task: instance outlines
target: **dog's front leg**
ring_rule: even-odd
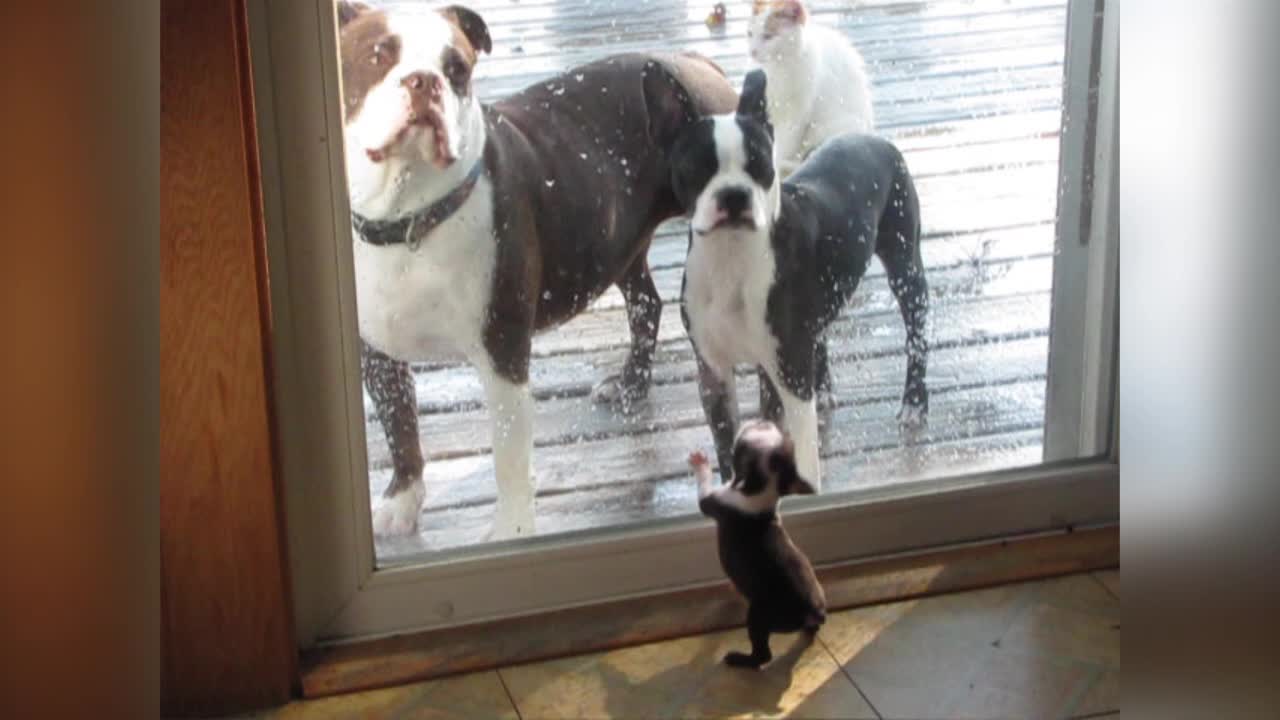
[[[732,477],[732,448],[738,424],[739,416],[736,392],[736,382],[732,366],[722,373],[709,366],[698,353],[695,346],[695,355],[697,359],[699,392],[706,419],[713,435],[722,482],[726,481]]]
[[[632,345],[621,373],[604,378],[592,391],[593,401],[610,406],[629,415],[648,394],[651,382],[652,364],[657,342],[658,330],[662,312],[662,301],[648,267],[646,252],[641,252],[618,283],[625,300]]]
[[[478,364],[492,422],[492,441],[497,491],[497,499],[493,526],[489,538],[495,540],[531,535],[535,529],[535,484],[531,469],[534,404],[526,376],[522,381],[512,380],[487,365]]]
[[[821,476],[817,408],[814,390],[815,383],[814,350],[782,359],[773,366],[765,368],[778,394],[783,410],[783,425],[794,441],[797,470],[817,491],[821,491]],[[785,364],[785,368],[779,366]]]
[[[414,380],[408,363],[392,358],[361,341],[362,377],[387,440],[393,463],[393,475],[383,494],[383,502],[374,509],[372,521],[374,533],[381,536],[410,534],[416,531],[418,516],[426,493],[422,477],[424,463],[418,432],[417,403]]]
[[[795,443],[796,463],[799,474],[811,484],[816,491],[820,491],[822,479],[820,461],[818,425],[816,403],[812,395],[807,399],[803,399],[784,387],[779,387],[784,413],[784,426],[791,435]]]

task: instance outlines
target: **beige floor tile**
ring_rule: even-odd
[[[1105,571],[1094,572],[1094,576],[1103,583],[1112,594],[1119,599],[1120,595],[1120,575],[1119,570],[1109,570]]]
[[[468,720],[476,718],[514,719],[518,717],[496,672],[484,672],[378,690],[306,701],[297,701],[276,710],[252,716],[258,720],[335,720],[344,719],[377,720],[393,718],[397,720]]]
[[[891,637],[885,637],[863,649],[863,653],[844,664],[850,675],[883,716],[905,718],[932,717],[1036,717],[1059,713],[1069,706],[1071,699],[1084,693],[1097,670],[1088,664],[1013,653],[975,643],[946,640],[931,643],[903,642]]]
[[[1030,655],[1040,655],[1074,659],[1105,665],[1120,665],[1119,618],[1092,614],[1041,605],[1037,605],[1021,616],[999,641],[1005,649]]]
[[[1103,669],[1094,682],[1080,701],[1071,711],[1076,715],[1090,715],[1119,710],[1120,690],[1120,671],[1118,667]]]
[[[774,661],[761,672],[726,667],[720,660],[728,650],[747,650],[748,643],[744,629],[572,658],[504,669],[500,671],[524,720],[540,720],[546,718],[794,717],[815,718],[875,718],[874,713],[819,642],[805,647],[798,635],[773,637]]]
[[[1118,707],[1112,687],[1112,671],[1118,675],[1119,657],[1118,602],[1090,576],[1082,575],[835,613],[820,636],[883,717],[997,717],[1062,716],[1086,709],[1095,712]]]
[[[1039,584],[1033,588],[1035,600],[1016,619],[1000,639],[1001,647],[1018,652],[1087,661],[1100,665],[1119,667],[1120,658],[1119,601],[1087,575],[1076,575]]]
[[[1076,574],[1013,587],[1027,587],[1034,591],[1033,596],[1036,602],[1060,608],[1088,612],[1118,612],[1119,604],[1118,600],[1094,578],[1087,574]]]

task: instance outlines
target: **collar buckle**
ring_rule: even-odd
[[[417,226],[418,214],[410,215],[405,234],[405,244],[410,252],[416,252],[420,246],[422,238],[414,232]]]

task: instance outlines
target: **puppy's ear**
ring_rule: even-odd
[[[647,129],[650,140],[664,151],[668,151],[685,128],[698,119],[698,113],[685,88],[666,67],[656,61],[649,61],[642,72],[643,92],[647,117]]]
[[[492,44],[490,34],[487,25],[480,15],[468,8],[460,5],[450,5],[438,10],[444,17],[458,27],[477,52],[492,53]]]
[[[778,490],[780,496],[796,494],[814,494],[815,490],[811,484],[799,475],[795,462],[794,442],[789,434],[784,436],[782,444],[770,451],[769,465],[770,470],[776,479]]]
[[[771,128],[767,108],[767,80],[765,72],[760,69],[750,71],[745,77],[743,89],[737,110],[738,115]]]
[[[370,6],[360,2],[350,2],[346,0],[341,0],[336,3],[337,16],[340,27],[344,26],[361,14],[370,10]]]

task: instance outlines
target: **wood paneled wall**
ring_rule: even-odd
[[[270,383],[270,313],[246,17],[243,0],[165,0],[161,12],[161,516],[163,707],[167,716],[229,713],[283,702],[291,695],[297,670],[283,525],[283,506],[273,449]]]

